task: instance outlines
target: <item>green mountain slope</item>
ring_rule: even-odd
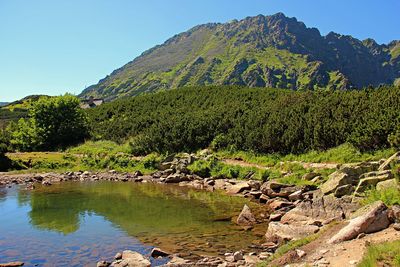
[[[252,87],[273,87],[299,90],[324,88],[335,89],[359,88],[370,85],[393,84],[400,75],[400,41],[394,41],[387,45],[380,45],[371,39],[361,41],[352,37],[333,33],[323,37],[316,28],[308,28],[295,18],[289,18],[281,13],[270,16],[249,17],[240,21],[235,20],[224,24],[208,24],[197,26],[186,32],[176,35],[162,44],[147,51],[121,68],[116,70],[97,84],[87,88],[82,92],[81,97],[95,96],[109,99],[140,94],[144,92],[198,85],[244,85]]]

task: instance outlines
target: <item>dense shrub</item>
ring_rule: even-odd
[[[86,115],[80,107],[80,101],[77,97],[70,95],[55,97],[41,97],[29,107],[29,115],[27,119],[22,118],[17,123],[13,123],[9,125],[8,129],[11,134],[11,143],[15,149],[22,151],[43,150],[53,150],[66,147],[83,141],[88,134],[87,125],[87,120]]]
[[[300,153],[312,150],[324,150],[348,142],[363,151],[389,147],[389,141],[396,146],[397,130],[400,124],[400,89],[393,87],[386,87],[357,91],[336,91],[296,92],[285,90],[230,87],[199,87],[174,90],[119,100],[96,108],[89,111],[91,131],[94,137],[121,142],[131,139],[132,151],[136,154],[146,154],[152,152],[164,153],[169,152],[192,151],[212,145],[215,149],[226,148],[253,151],[257,153]]]

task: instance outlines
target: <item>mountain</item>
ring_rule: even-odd
[[[5,106],[10,103],[6,102],[0,102],[0,107]]]
[[[102,97],[108,99],[167,89],[196,85],[243,85],[251,87],[273,87],[299,90],[324,88],[335,89],[361,88],[369,85],[392,84],[400,77],[400,41],[393,41],[388,44],[377,44],[372,38],[361,41],[351,36],[338,34],[332,32],[322,37],[317,28],[307,28],[305,24],[294,18],[289,18],[280,13],[270,16],[249,17],[239,21],[235,20],[224,24],[214,23],[197,26],[168,40],[164,44],[154,47],[119,69],[115,70],[108,76],[83,91],[80,97]]]

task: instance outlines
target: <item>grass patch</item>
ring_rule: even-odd
[[[257,154],[252,152],[236,151],[232,151],[226,150],[217,152],[217,156],[223,158],[239,158],[250,163],[253,163],[268,167],[273,166],[281,162],[296,161],[302,162],[323,163],[352,163],[366,161],[372,161],[379,160],[383,158],[388,158],[396,152],[394,148],[373,151],[369,152],[362,152],[350,144],[344,144],[337,147],[323,151],[312,151],[299,155],[291,154],[283,156],[278,154]]]
[[[284,162],[285,161],[300,161],[307,162],[326,163],[330,162],[335,163],[350,163],[366,161],[370,161],[379,160],[383,158],[388,158],[396,152],[393,148],[390,149],[378,150],[370,152],[362,152],[350,144],[344,144],[337,147],[323,151],[312,151],[304,154],[298,155],[294,155],[290,154],[282,158]]]
[[[77,154],[87,154],[91,153],[98,154],[105,154],[126,153],[130,153],[130,151],[129,144],[120,145],[114,142],[110,141],[88,141],[83,144],[76,147],[73,147],[67,150],[68,153]]]
[[[400,240],[396,241],[390,242],[374,245],[369,246],[366,254],[363,259],[358,265],[358,267],[364,267],[387,266],[391,266],[400,267]]]
[[[263,180],[263,181],[273,179],[281,176],[280,172],[273,170],[267,170],[259,169],[255,167],[244,167],[235,165],[235,166],[225,164],[220,162],[217,158],[213,157],[208,160],[199,160],[188,166],[188,169],[192,172],[202,177],[215,177],[233,179],[245,179],[251,177],[252,179]]]
[[[397,188],[388,188],[384,190],[382,190],[372,189],[366,192],[365,196],[367,196],[361,200],[362,205],[367,205],[375,202],[379,200],[380,200],[386,204],[386,205],[391,206],[396,204],[400,204],[400,190]]]
[[[141,158],[135,157],[128,153],[129,149],[129,145],[119,145],[113,142],[106,141],[90,142],[69,149],[65,152],[41,152],[19,153],[10,153],[6,155],[12,160],[13,164],[19,172],[50,172],[83,171],[89,170],[92,171],[99,171],[116,170],[120,172],[129,172],[140,171],[144,174],[149,174],[156,171],[158,164],[162,161],[163,157],[157,154],[151,154]]]

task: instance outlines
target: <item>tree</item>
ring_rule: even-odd
[[[80,107],[80,101],[77,97],[67,94],[63,96],[53,97],[41,97],[37,102],[33,103],[29,111],[29,115],[27,119],[20,119],[16,125],[10,125],[9,129],[11,132],[11,144],[17,149],[22,151],[43,150],[53,150],[58,148],[62,148],[82,142],[88,135],[87,117],[84,111]]]

